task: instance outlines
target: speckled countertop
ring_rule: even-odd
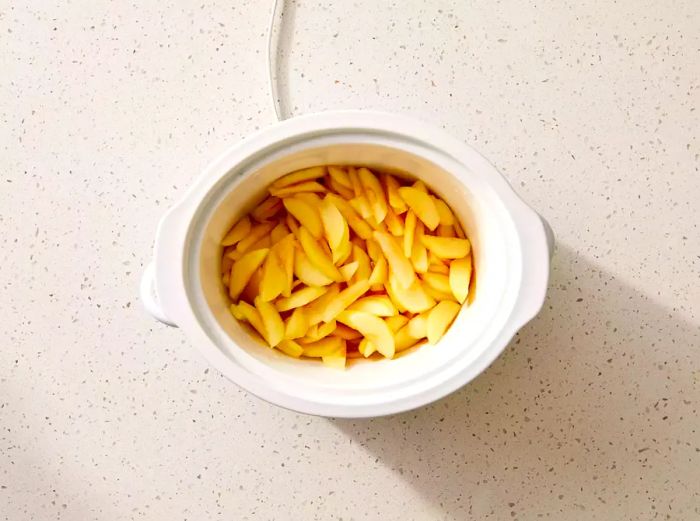
[[[150,256],[156,223],[210,159],[274,117],[266,91],[265,34],[270,2],[151,2],[3,2],[0,6],[0,291],[0,520],[247,519],[307,520],[700,519],[700,176],[699,167],[700,5],[697,1],[437,2],[286,2],[279,67],[286,114],[363,107],[404,112],[432,120],[480,150],[502,170],[523,197],[550,219],[559,239],[547,305],[489,370],[467,387],[434,405],[406,414],[369,421],[331,420],[298,415],[261,402],[212,371],[178,330],[159,325],[144,312],[137,298],[138,278]]]

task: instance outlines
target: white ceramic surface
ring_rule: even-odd
[[[208,167],[186,195],[161,221],[156,239],[154,263],[145,271],[141,298],[157,319],[179,325],[213,366],[235,382],[268,401],[297,411],[336,417],[369,417],[405,411],[439,399],[474,378],[502,351],[515,333],[540,310],[548,284],[550,247],[542,219],[516,196],[502,177],[480,154],[436,128],[408,117],[375,112],[345,111],[301,116],[267,128],[230,149]],[[352,164],[403,173],[422,180],[452,207],[473,244],[476,290],[472,303],[463,309],[443,339],[434,346],[428,345],[391,361],[353,363],[343,373],[310,360],[295,360],[265,346],[246,331],[229,313],[230,301],[220,280],[221,240],[233,223],[261,201],[270,183],[286,173],[321,164]],[[160,308],[154,310],[153,292]]]

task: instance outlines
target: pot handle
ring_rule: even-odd
[[[153,262],[149,262],[144,271],[141,279],[140,288],[140,295],[142,303],[146,311],[159,321],[167,325],[177,327],[164,313],[161,308],[155,285],[155,267]]]

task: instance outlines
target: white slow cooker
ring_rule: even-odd
[[[463,386],[478,375],[502,352],[517,331],[539,312],[545,297],[554,238],[547,223],[518,197],[498,171],[477,152],[440,129],[408,117],[365,111],[343,111],[306,115],[275,124],[242,141],[210,164],[178,204],[169,210],[158,225],[153,262],[144,270],[140,293],[146,309],[161,322],[179,326],[194,345],[216,369],[240,386],[271,403],[305,413],[335,417],[367,417],[391,414],[425,405]],[[268,184],[290,171],[321,164],[350,164],[407,172],[423,181],[452,207],[472,242],[476,280],[474,301],[463,309],[440,343],[424,346],[395,360],[358,361],[342,372],[314,361],[289,358],[253,337],[230,315],[228,298],[220,279],[221,239],[233,223],[260,201]]]

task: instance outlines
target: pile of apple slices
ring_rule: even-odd
[[[441,338],[468,297],[472,268],[470,243],[448,205],[429,191],[421,181],[411,182],[385,173],[378,175],[363,167],[318,166],[290,173],[274,182],[268,189],[270,195],[246,216],[237,222],[223,239],[222,279],[232,301],[231,312],[236,319],[247,323],[271,346],[290,356],[318,358],[331,367],[344,368],[347,358],[371,357],[375,352],[387,358],[425,341],[434,344]]]

